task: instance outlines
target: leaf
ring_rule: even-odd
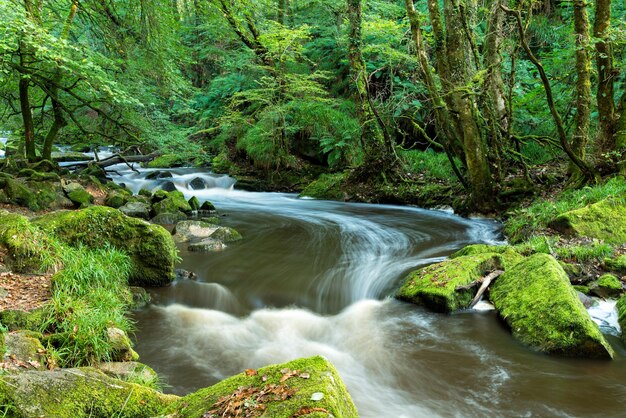
[[[312,394],[311,399],[311,400],[315,401],[319,401],[323,399],[324,398],[324,394],[320,392],[316,392]]]
[[[245,371],[245,375],[248,376],[255,376],[259,373],[256,370],[252,369],[246,369]]]

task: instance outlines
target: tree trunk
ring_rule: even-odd
[[[615,145],[613,136],[615,132],[614,77],[613,70],[613,53],[611,44],[608,39],[611,15],[611,0],[596,0],[595,17],[593,30],[596,41],[595,45],[596,51],[596,65],[598,76],[597,100],[599,117],[598,148],[599,151],[607,151],[613,149]]]
[[[22,75],[19,82],[20,111],[22,116],[24,133],[24,143],[26,158],[31,162],[36,161],[36,155],[35,138],[33,118],[32,116],[29,95],[29,79],[24,75]]]
[[[462,141],[470,186],[471,196],[474,206],[480,210],[487,211],[494,207],[494,193],[488,158],[488,148],[477,122],[476,116],[474,112],[476,107],[469,90],[468,64],[471,60],[471,48],[465,34],[465,28],[464,17],[459,14],[458,9],[452,0],[444,0],[444,10],[446,21],[446,42],[448,67],[450,71],[450,94],[454,104],[454,109],[457,113],[457,133]]]
[[[572,150],[581,160],[585,160],[585,152],[589,134],[591,95],[591,85],[590,76],[591,62],[587,49],[590,43],[588,14],[587,13],[585,0],[574,0],[574,16],[576,43],[576,70],[577,74],[576,91],[576,106],[577,108],[574,121],[575,125],[572,141]],[[570,163],[570,173],[575,172],[577,168],[575,164]]]

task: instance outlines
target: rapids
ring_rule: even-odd
[[[386,205],[372,205],[299,199],[292,194],[240,192],[230,177],[195,172],[190,169],[171,169],[171,179],[145,180],[151,169],[135,173],[120,165],[114,180],[137,192],[140,188],[157,189],[169,180],[187,196],[212,201],[223,215],[222,224],[238,229],[245,237],[222,252],[207,254],[190,253],[181,248],[182,268],[197,272],[197,279],[176,281],[171,287],[150,290],[155,304],[134,314],[138,329],[135,336],[142,361],[153,367],[168,385],[166,391],[179,394],[189,393],[247,369],[318,354],[326,356],[337,368],[353,398],[362,417],[385,417],[602,416],[623,415],[626,399],[624,349],[615,336],[608,335],[617,352],[615,361],[607,362],[553,358],[528,351],[515,342],[487,303],[480,303],[480,309],[443,316],[389,298],[407,272],[419,266],[435,262],[470,243],[502,243],[498,224],[488,219],[465,219],[447,212]],[[609,306],[601,305],[595,315],[607,333],[616,334]],[[193,191],[190,185],[198,177],[207,188]]]

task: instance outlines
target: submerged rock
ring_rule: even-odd
[[[131,285],[148,286],[160,286],[170,283],[174,277],[174,267],[177,257],[176,247],[169,232],[159,225],[154,225],[142,220],[126,216],[116,209],[100,206],[95,206],[78,211],[61,211],[43,215],[32,222],[48,231],[53,233],[61,240],[70,245],[84,245],[90,248],[100,248],[104,245],[110,245],[128,254],[133,263],[129,281]]]
[[[514,337],[532,348],[545,353],[574,357],[612,358],[613,350],[607,342],[579,299],[565,272],[554,258],[545,254],[535,254],[509,269],[491,286],[490,298],[501,316],[510,327]]]
[[[191,221],[182,221],[177,224],[174,229],[174,240],[178,242],[189,242],[188,250],[196,252],[205,252],[220,251],[226,248],[225,243],[237,241],[242,239],[241,234],[232,228],[220,226],[201,221],[189,220]]]
[[[501,255],[496,253],[480,253],[472,255],[464,255],[425,267],[410,273],[401,288],[397,292],[395,297],[402,300],[425,306],[433,311],[447,313],[467,308],[478,290],[478,286],[467,288],[458,288],[456,287],[469,285],[494,270],[503,269],[506,263]]]
[[[22,418],[39,417],[70,417],[74,418],[101,417],[109,417],[146,418],[158,416],[165,407],[179,398],[173,395],[166,395],[144,386],[112,378],[93,368],[79,368],[77,369],[59,369],[52,371],[27,371],[19,374],[5,375],[0,378],[0,404],[10,407],[10,416]]]
[[[207,188],[207,184],[206,183],[202,178],[196,177],[188,183],[188,186],[193,190],[202,190]]]
[[[550,227],[564,234],[572,236],[577,236],[601,239],[610,244],[621,244],[626,242],[626,206],[623,204],[611,199],[606,199],[583,208],[563,213],[550,223]]]
[[[262,411],[264,417],[280,418],[303,417],[313,417],[358,418],[358,413],[345,386],[333,365],[323,357],[317,356],[262,368],[258,370],[250,370],[225,380],[217,384],[184,397],[167,408],[164,412],[180,418],[197,418],[215,416],[247,416],[243,412]],[[224,413],[230,407],[231,414]]]

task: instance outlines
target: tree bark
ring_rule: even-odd
[[[572,151],[580,160],[585,160],[585,153],[589,135],[590,114],[591,100],[591,82],[590,78],[591,70],[591,61],[588,52],[588,47],[590,42],[589,31],[589,23],[585,0],[574,0],[574,21],[576,41],[576,71],[577,75],[576,88],[576,106],[577,108],[574,121],[575,125],[574,132],[572,138]],[[570,172],[573,173],[577,168],[574,163],[570,163]]]
[[[598,147],[599,151],[608,151],[615,147],[614,135],[615,131],[614,77],[613,70],[613,55],[612,46],[608,38],[608,33],[610,25],[611,13],[611,0],[596,0],[595,15],[593,30],[596,41],[595,45],[596,51],[596,65],[598,76],[597,99],[599,119]]]

